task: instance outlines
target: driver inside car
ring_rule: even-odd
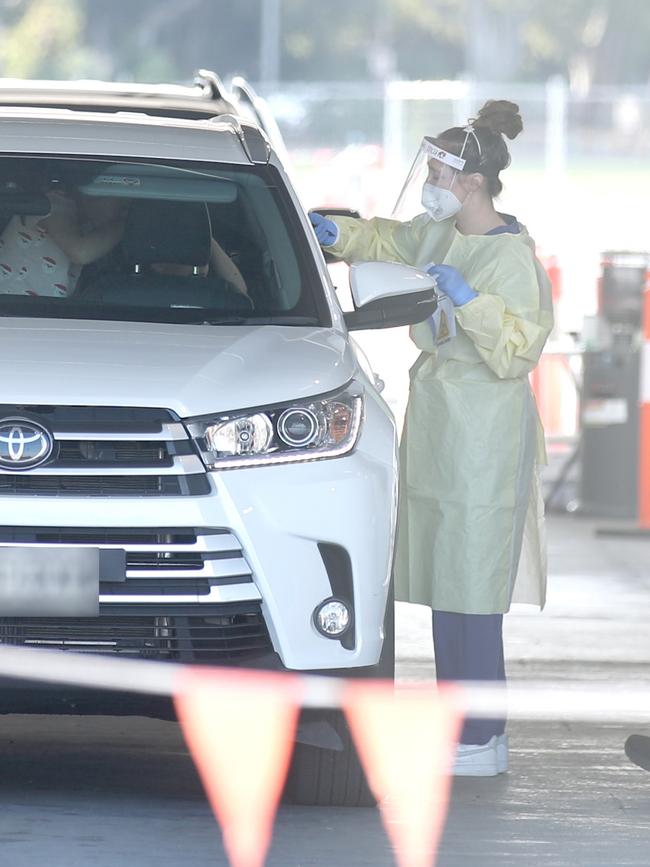
[[[250,311],[253,306],[247,294],[212,267],[213,236],[206,202],[136,198],[131,202],[119,251],[119,262],[97,274],[82,285],[76,295],[87,304],[193,309],[217,312],[235,312]]]
[[[152,272],[168,276],[213,276],[227,282],[231,288],[247,297],[248,292],[246,283],[237,265],[212,235],[208,212],[205,203],[194,203],[188,207],[188,203],[147,200],[130,200],[135,212],[132,219],[126,219],[121,248],[127,254],[131,245],[130,232],[135,232],[139,237],[143,230],[150,235],[149,247],[159,249],[159,261],[151,262],[148,267]],[[164,252],[174,250],[174,240],[180,240],[178,236],[184,232],[194,233],[196,243],[195,249],[202,250],[201,260],[205,263],[196,266],[174,261],[164,261]],[[95,210],[102,208],[101,202],[116,201],[103,196],[82,197],[97,202]],[[199,213],[198,222],[193,219]],[[109,270],[102,267],[100,271]]]

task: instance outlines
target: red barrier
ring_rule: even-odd
[[[575,389],[570,372],[567,368],[567,358],[556,354],[543,354],[537,366],[531,375],[530,379],[545,434],[552,437],[568,436],[574,433],[574,424],[575,412],[568,418],[564,407],[565,397],[569,393],[573,394]]]
[[[210,803],[222,829],[224,846],[232,867],[263,867],[271,841],[274,819],[289,766],[302,694],[298,677],[292,675],[194,667],[187,669],[179,680],[175,700],[178,716],[189,748],[197,766]]]
[[[575,407],[575,384],[568,363],[568,356],[550,352],[542,355],[536,369],[531,373],[530,380],[545,434],[550,437],[566,437],[575,435],[575,423],[577,407]],[[539,256],[551,283],[552,300],[555,308],[560,303],[562,295],[562,272],[557,256]]]
[[[290,674],[192,667],[177,678],[175,702],[182,729],[223,834],[224,845],[231,867],[263,867],[271,841],[274,820],[289,765],[300,705],[305,696],[300,677]],[[435,690],[425,686],[396,691],[393,682],[355,680],[337,684],[346,717],[400,867],[433,867],[447,812],[451,769],[463,715],[464,700],[461,690],[451,685]]]
[[[555,255],[542,258],[543,264],[551,283],[552,299],[554,305],[558,304],[561,299],[562,291],[562,274],[559,262]]]
[[[348,721],[371,788],[377,799],[385,830],[392,841],[398,867],[430,867],[434,864],[447,813],[451,783],[450,773],[462,719],[460,693],[453,687],[440,688],[435,692],[425,688],[411,688],[395,692],[393,684],[351,682],[346,689],[344,706]]]

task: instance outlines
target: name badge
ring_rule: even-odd
[[[428,321],[431,329],[436,346],[441,346],[453,339],[456,335],[456,323],[454,305],[450,298],[441,294],[438,298],[438,306],[435,312]]]

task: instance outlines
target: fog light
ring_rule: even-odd
[[[348,630],[351,624],[351,613],[347,604],[338,599],[331,598],[320,604],[314,613],[314,623],[319,632],[326,637],[339,638]]]

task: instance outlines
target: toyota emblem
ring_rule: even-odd
[[[45,463],[50,457],[54,448],[54,439],[47,429],[38,423],[29,419],[19,418],[5,418],[0,420],[0,469],[25,470],[37,467]]]

